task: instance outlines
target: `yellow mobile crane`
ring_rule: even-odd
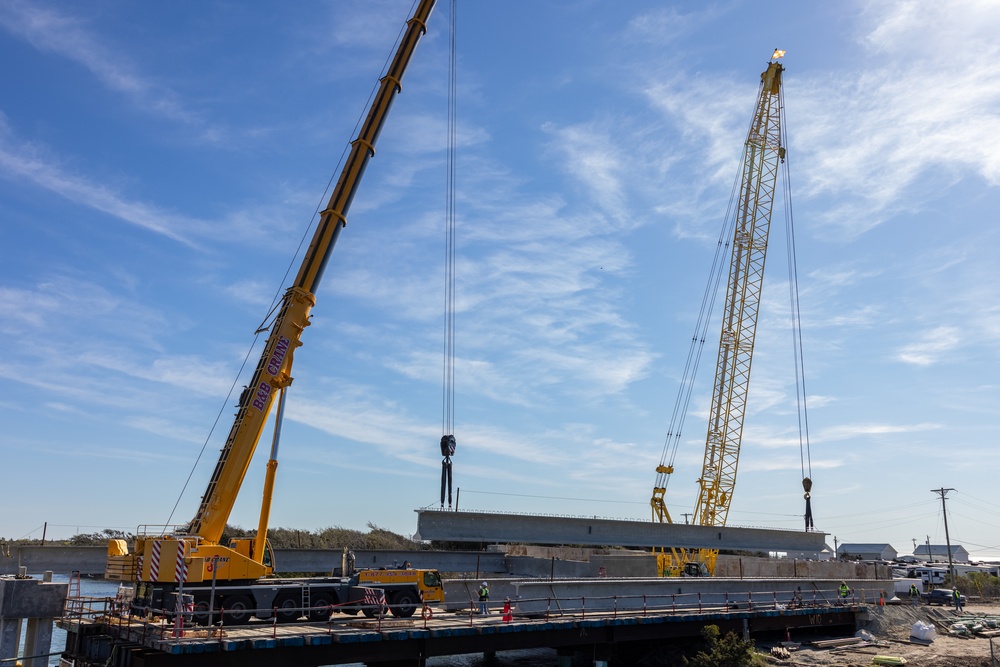
[[[782,65],[777,61],[785,52],[776,50],[761,78],[757,103],[745,143],[740,181],[737,196],[732,245],[720,340],[702,471],[693,518],[694,525],[725,526],[736,479],[770,222],[779,161],[783,161],[785,150],[781,143],[782,89]],[[658,569],[661,576],[713,574],[718,551],[711,549],[689,550],[673,548],[658,552]],[[654,522],[673,523],[664,499],[668,477],[674,470],[665,445],[650,503]]]
[[[275,606],[282,621],[299,617],[298,609],[313,608],[311,615],[322,616],[332,605],[362,598],[363,590],[349,577],[302,580],[261,580],[274,572],[273,556],[266,538],[277,463],[277,446],[286,388],[292,383],[292,359],[316,301],[315,295],[357,189],[395,96],[401,91],[401,81],[436,1],[422,0],[408,23],[391,63],[375,95],[311,241],[293,285],[285,292],[250,384],[240,397],[235,419],[194,519],[187,525],[171,531],[166,530],[138,536],[130,554],[124,540],[110,541],[105,578],[138,583],[132,609],[141,612],[173,608],[172,601],[180,591],[194,595],[196,621],[207,622],[209,609],[227,609],[226,622],[244,622],[253,610],[269,610]],[[255,538],[237,539],[222,545],[223,533],[275,399],[279,394],[273,445],[267,468],[258,528]],[[384,585],[395,615],[411,615],[423,592],[412,582]],[[436,572],[429,571],[420,588],[431,588],[435,598],[441,585]]]

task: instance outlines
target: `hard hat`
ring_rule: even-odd
[[[487,582],[485,581],[483,581],[482,584],[482,586],[488,586]]]

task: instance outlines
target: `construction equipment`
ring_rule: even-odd
[[[315,295],[368,162],[374,154],[376,142],[416,46],[426,29],[426,24],[436,0],[421,0],[403,33],[393,59],[374,96],[357,138],[353,141],[337,183],[318,224],[293,285],[284,294],[250,384],[241,394],[235,419],[194,519],[185,526],[140,530],[131,554],[123,540],[112,540],[108,549],[106,578],[137,583],[133,610],[164,609],[184,592],[193,594],[196,620],[210,609],[227,608],[230,622],[240,622],[246,614],[237,611],[258,610],[257,617],[268,617],[271,607],[293,610],[304,607],[323,608],[364,598],[365,590],[349,577],[280,581],[266,578],[274,572],[273,556],[266,538],[277,464],[277,450],[286,391],[292,382],[292,359],[316,301]],[[222,542],[224,530],[276,397],[275,433],[266,472],[259,522],[255,537]],[[390,607],[404,615],[412,614],[420,594],[413,582],[386,585]],[[290,610],[283,620],[296,613]]]
[[[758,99],[745,144],[731,240],[731,252],[720,340],[702,471],[692,523],[705,526],[724,526],[726,522],[735,486],[751,366],[772,207],[779,163],[784,160],[785,149],[781,144],[782,86],[782,65],[777,61],[785,52],[776,50],[761,78]],[[658,569],[661,576],[713,574],[718,550],[661,549],[658,553]],[[650,502],[654,521],[672,523],[664,498],[669,474],[675,472],[665,447]]]

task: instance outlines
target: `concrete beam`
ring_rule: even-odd
[[[644,579],[623,579],[601,578],[546,581],[542,580],[511,581],[507,586],[515,588],[515,595],[508,595],[515,601],[517,614],[538,615],[600,611],[618,611],[648,609],[652,614],[669,610],[693,610],[706,607],[774,609],[791,605],[831,606],[839,601],[839,585],[846,582],[851,592],[844,602],[849,605],[864,604],[878,604],[880,598],[889,599],[894,594],[891,576],[883,579],[739,579],[708,577],[675,577]],[[498,599],[491,591],[491,598]]]
[[[355,567],[361,568],[397,567],[407,561],[413,569],[437,569],[443,572],[476,572],[507,573],[503,553],[422,551],[355,550]],[[323,572],[328,573],[334,568],[341,568],[342,550],[306,549],[275,549],[276,572],[280,574],[292,572]]]
[[[417,535],[419,539],[467,542],[494,543],[516,542],[551,545],[559,544],[640,547],[704,548],[774,552],[802,552],[819,553],[825,546],[827,533],[732,527],[710,527],[681,524],[661,524],[647,521],[443,511],[439,510],[415,510],[418,515]]]

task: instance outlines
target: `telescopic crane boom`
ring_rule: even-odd
[[[293,285],[286,290],[250,383],[240,398],[235,419],[192,523],[172,534],[137,538],[134,554],[122,553],[122,544],[109,544],[107,576],[117,580],[148,582],[181,580],[178,571],[184,569],[183,581],[250,581],[274,572],[266,537],[271,496],[277,464],[276,443],[268,462],[260,520],[256,538],[219,544],[275,399],[292,383],[292,362],[316,300],[315,295],[368,162],[375,152],[375,145],[392,104],[401,87],[401,82],[436,0],[422,0],[409,21],[391,63],[379,87],[325,209],[321,212],[318,224]],[[153,561],[165,566],[152,568]]]
[[[693,518],[694,525],[721,526],[726,524],[736,480],[770,223],[779,162],[783,161],[785,150],[781,143],[782,91],[782,65],[775,60],[784,53],[777,51],[761,77],[758,99],[744,148],[721,332],[702,470]],[[702,549],[696,552],[680,549],[659,553],[658,564],[660,574],[713,573],[718,550]],[[651,500],[654,521],[672,523],[664,498],[668,476],[674,469],[664,460],[657,468],[657,477]]]

